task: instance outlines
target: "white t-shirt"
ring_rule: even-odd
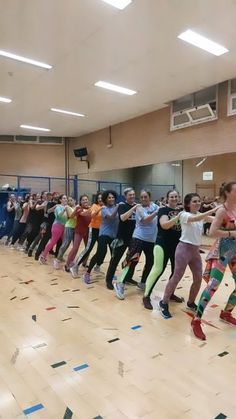
[[[180,219],[182,233],[180,239],[181,242],[188,243],[198,246],[202,245],[201,244],[203,225],[203,220],[189,223],[187,222],[189,217],[195,215],[199,214],[200,213],[195,214],[185,211],[183,211],[180,215],[179,219]]]

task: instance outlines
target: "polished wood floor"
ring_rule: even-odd
[[[236,367],[236,328],[220,322],[218,318],[220,309],[224,304],[233,285],[229,272],[206,313],[205,320],[211,322],[204,327],[208,338],[206,342],[197,341],[190,333],[190,318],[184,311],[184,305],[172,304],[173,319],[164,320],[156,309],[151,312],[144,309],[141,303],[142,294],[134,287],[127,287],[126,300],[118,301],[112,292],[105,289],[103,276],[94,276],[95,283],[85,287],[80,278],[74,281],[69,274],[54,270],[51,264],[43,266],[20,252],[0,246],[0,279],[1,283],[0,304],[0,417],[5,419],[30,417],[44,419],[78,418],[85,419],[101,418],[109,419],[200,419],[227,418],[236,419],[235,375]],[[189,270],[179,285],[178,294],[186,297],[191,280]],[[155,307],[168,277],[168,270],[158,284],[154,297]],[[141,262],[136,269],[136,279],[141,275]],[[107,261],[102,267],[106,271]]]

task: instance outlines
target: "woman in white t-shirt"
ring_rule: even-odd
[[[172,317],[169,311],[168,304],[171,296],[174,292],[186,269],[188,264],[193,276],[193,282],[191,287],[187,304],[188,309],[195,311],[197,308],[195,301],[201,285],[202,275],[202,263],[199,250],[199,246],[201,245],[201,241],[203,226],[203,220],[211,223],[213,219],[210,215],[217,210],[215,208],[203,213],[199,213],[201,203],[200,196],[195,193],[190,193],[185,196],[184,201],[184,210],[179,216],[179,220],[181,224],[181,228],[182,232],[179,243],[177,246],[175,254],[175,267],[174,272],[165,289],[163,298],[159,303],[160,310],[162,315],[165,319]]]

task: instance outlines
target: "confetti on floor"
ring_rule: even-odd
[[[23,411],[23,412],[26,416],[39,410],[43,409],[45,407],[41,404],[36,404],[38,405],[35,405],[24,410]]]
[[[109,339],[108,343],[112,343],[121,339],[117,338],[115,338],[110,340]]]
[[[73,415],[73,413],[67,406],[65,413],[63,417],[63,419],[71,419]]]
[[[135,325],[137,326],[132,326],[131,329],[133,330],[137,330],[141,328],[143,326],[139,325]]]
[[[64,361],[62,361],[51,365],[52,368],[57,368],[62,366],[66,364],[66,362]]]
[[[88,368],[90,366],[86,363],[84,364],[82,364],[73,368],[73,370],[77,372],[78,371]]]
[[[225,351],[223,352],[218,354],[219,357],[223,357],[229,354],[229,352]]]

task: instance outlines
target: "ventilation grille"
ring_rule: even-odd
[[[213,102],[213,103],[200,106],[187,110],[176,113],[172,113],[171,124],[171,130],[175,130],[183,128],[202,123],[215,120],[217,119],[216,106],[216,102]]]
[[[56,145],[63,145],[64,143],[64,139],[65,138],[61,137],[34,136],[16,135],[17,136],[4,135],[0,135],[0,143],[13,143],[17,144],[22,143],[26,144],[26,143],[31,144]]]
[[[172,106],[171,119],[170,129],[173,130],[179,129],[191,126],[197,124],[217,119],[217,86],[215,85],[191,94],[180,98],[172,102]]]
[[[236,79],[231,79],[233,80],[229,80],[228,85],[228,116],[235,115],[236,115]]]
[[[6,135],[0,135],[0,142],[5,143],[13,143],[14,141],[14,136]]]

